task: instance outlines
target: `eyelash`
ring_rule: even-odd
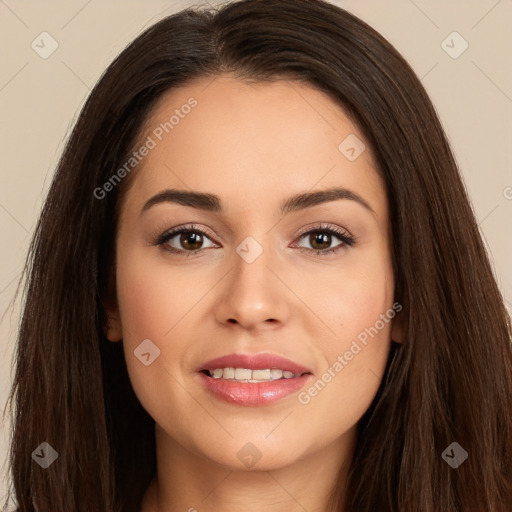
[[[298,251],[310,253],[313,252],[320,256],[336,253],[346,247],[351,247],[356,243],[356,239],[345,232],[333,226],[327,225],[318,225],[302,233],[298,237],[299,240],[305,236],[315,233],[327,233],[340,239],[342,243],[334,248],[322,250],[312,249],[305,247],[298,247]],[[197,249],[192,251],[187,251],[170,247],[163,247],[167,242],[176,236],[185,232],[192,233],[200,233],[210,239],[212,239],[208,232],[194,225],[179,227],[163,234],[158,237],[152,245],[158,246],[162,246],[165,251],[176,254],[184,254],[188,257],[196,254],[208,248]]]

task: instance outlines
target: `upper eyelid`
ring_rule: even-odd
[[[306,227],[297,234],[296,237],[300,237],[311,232],[320,232],[325,231],[332,232],[336,235],[340,234],[335,232],[340,231],[345,235],[349,237],[355,238],[347,229],[343,227],[337,226],[322,222],[322,223],[312,225]]]
[[[211,229],[200,226],[193,224],[184,224],[168,229],[164,230],[160,236],[161,237],[178,234],[183,231],[196,231],[200,232],[209,236],[215,237]]]

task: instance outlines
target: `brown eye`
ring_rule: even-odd
[[[200,249],[203,241],[203,235],[197,232],[189,231],[183,231],[180,236],[179,241],[182,247],[186,249],[192,250],[196,250]]]
[[[335,227],[319,226],[302,234],[299,238],[299,240],[305,240],[310,247],[304,246],[299,244],[299,251],[314,252],[318,255],[323,255],[332,254],[352,246],[356,243],[356,240],[347,232]],[[336,239],[340,242],[336,245],[332,246]]]
[[[325,233],[318,232],[309,235],[309,239],[312,249],[323,250],[328,249],[332,241],[332,235]]]
[[[154,245],[161,245],[167,251],[175,253],[192,254],[201,251],[206,248],[215,246],[208,235],[202,229],[194,227],[188,227],[184,228],[179,228],[163,234],[159,238]],[[210,245],[206,247],[203,245],[208,241]]]

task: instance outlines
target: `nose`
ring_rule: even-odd
[[[275,258],[272,258],[272,250],[265,248],[253,262],[250,258],[245,259],[236,252],[233,257],[233,267],[226,277],[216,310],[216,318],[218,322],[225,324],[234,324],[248,330],[275,329],[287,321],[290,310],[289,306],[290,294],[280,276],[281,272]]]

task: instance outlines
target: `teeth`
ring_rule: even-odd
[[[251,377],[253,371],[249,369],[237,368],[235,370],[235,374],[234,376],[235,380],[249,380],[253,377]]]
[[[235,377],[235,369],[233,368],[224,368],[224,370],[220,369],[221,374],[221,378],[222,377],[226,379],[234,379]]]
[[[270,369],[270,377],[272,380],[279,379],[283,377],[283,371],[279,369]]]
[[[287,379],[293,378],[301,374],[294,374],[289,371],[284,371],[280,369],[256,369],[254,370],[242,368],[217,368],[219,369],[209,370],[209,375],[215,379],[219,379],[221,378],[231,380],[236,380],[242,382],[262,382],[276,380],[284,378]]]
[[[270,369],[261,369],[255,370],[257,369],[251,371],[252,375],[252,376],[248,377],[257,380],[270,380],[271,376],[271,372]]]

